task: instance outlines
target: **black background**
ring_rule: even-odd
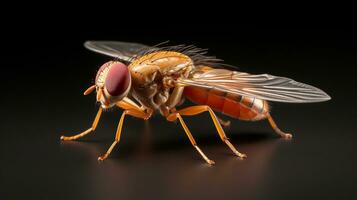
[[[355,132],[356,112],[355,72],[357,49],[356,32],[348,23],[312,22],[307,25],[303,23],[240,23],[230,16],[230,21],[223,17],[211,22],[200,16],[191,20],[189,25],[186,21],[155,23],[161,18],[149,17],[131,21],[125,16],[119,16],[116,20],[104,22],[83,16],[78,18],[46,19],[46,13],[28,20],[7,21],[2,43],[3,55],[2,74],[0,144],[0,192],[5,199],[137,199],[201,198],[214,199],[323,199],[353,198],[356,181],[356,136]],[[321,88],[332,97],[332,101],[313,104],[290,104],[272,103],[272,113],[281,129],[293,133],[293,140],[287,141],[278,138],[271,129],[266,121],[254,122],[245,122],[234,120],[226,132],[238,149],[248,155],[247,159],[241,160],[233,156],[230,151],[220,140],[207,114],[185,118],[201,149],[217,164],[212,167],[208,166],[191,146],[183,131],[178,124],[167,122],[158,114],[148,122],[128,117],[125,123],[121,142],[105,163],[97,163],[97,157],[106,151],[113,139],[121,110],[114,110],[104,113],[96,132],[76,142],[59,142],[60,134],[72,135],[88,128],[94,119],[97,108],[94,95],[83,97],[82,92],[92,84],[98,67],[110,58],[90,52],[83,47],[84,40],[116,40],[137,42],[152,45],[168,40],[173,44],[194,44],[199,47],[208,48],[211,55],[224,59],[226,63],[238,66],[240,70],[252,73],[267,73],[288,77]]]

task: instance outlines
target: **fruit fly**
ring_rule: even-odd
[[[292,103],[306,103],[326,101],[331,99],[326,93],[315,87],[295,81],[291,79],[267,74],[259,74],[255,75],[243,72],[232,70],[221,63],[219,59],[206,55],[206,50],[184,45],[162,47],[162,44],[150,47],[142,44],[110,41],[86,41],[85,47],[95,52],[113,57],[114,59],[102,65],[97,72],[94,85],[90,86],[84,93],[84,96],[96,91],[96,100],[101,104],[91,127],[82,133],[72,136],[61,136],[61,140],[75,140],[93,132],[96,128],[103,110],[113,107],[118,107],[124,110],[120,118],[114,141],[105,154],[97,159],[101,161],[106,159],[120,140],[124,119],[127,115],[147,120],[151,117],[153,113],[158,112],[170,122],[178,120],[192,145],[207,163],[211,165],[215,162],[208,158],[199,147],[183,119],[184,116],[193,116],[204,112],[208,112],[220,138],[232,151],[238,157],[245,159],[246,155],[240,152],[231,144],[222,127],[228,125],[230,121],[224,121],[216,116],[214,112],[219,112],[230,117],[248,121],[254,121],[267,119],[271,126],[278,135],[287,139],[293,138],[291,134],[280,130],[271,116],[268,101]],[[181,105],[184,99],[188,99],[197,105],[179,109],[175,108]]]

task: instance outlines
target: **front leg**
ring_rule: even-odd
[[[91,127],[85,131],[81,133],[71,136],[67,137],[65,136],[61,136],[60,139],[65,141],[74,140],[75,140],[84,136],[92,132],[96,129],[97,126],[103,110],[101,106],[98,111],[94,121]]]
[[[110,154],[116,145],[120,140],[124,119],[126,115],[130,115],[139,118],[146,119],[150,118],[151,114],[141,110],[137,109],[134,109],[130,110],[124,110],[121,116],[116,133],[114,142],[112,144],[107,151],[103,156],[98,157],[98,160],[101,161],[105,160]]]
[[[124,110],[135,110],[139,112],[146,113],[142,116],[146,116],[146,117],[142,119],[147,120],[152,116],[153,111],[149,109],[144,109],[143,106],[141,106],[137,105],[134,101],[127,97],[124,97],[122,101],[117,102],[116,105],[120,108]]]

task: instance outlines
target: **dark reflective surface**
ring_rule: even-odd
[[[152,43],[173,37],[177,43],[187,43],[191,41],[202,47],[210,47],[213,53],[234,65],[239,64],[242,70],[257,73],[268,73],[288,77],[320,87],[332,96],[332,101],[316,104],[272,104],[272,113],[281,129],[291,132],[294,136],[293,140],[287,141],[277,138],[266,121],[252,123],[232,120],[232,126],[226,129],[227,134],[240,151],[249,155],[245,161],[233,156],[228,147],[221,142],[207,114],[185,118],[200,147],[217,164],[211,168],[205,163],[190,144],[179,124],[167,122],[157,114],[148,122],[128,117],[125,123],[121,141],[108,160],[102,163],[97,163],[97,157],[105,152],[112,142],[121,111],[115,110],[104,113],[96,132],[78,141],[60,142],[58,136],[75,134],[89,127],[95,116],[97,108],[94,95],[83,97],[82,92],[91,84],[98,66],[109,59],[86,51],[82,46],[82,39],[75,38],[52,46],[42,42],[25,55],[26,62],[13,62],[8,64],[7,75],[2,81],[6,87],[3,92],[0,134],[1,193],[5,198],[68,199],[213,199],[328,199],[352,198],[356,180],[356,144],[355,123],[356,99],[353,68],[356,64],[356,41],[346,33],[340,35],[339,31],[322,38],[316,36],[326,31],[312,31],[296,30],[301,35],[285,29],[286,36],[280,39],[281,30],[270,30],[268,36],[250,35],[258,30],[253,30],[245,35],[234,35],[227,32],[200,38],[200,33],[195,33],[189,41],[174,34],[160,35],[152,41],[143,39],[142,35],[122,36],[133,41]],[[109,38],[103,34],[101,39],[121,39],[113,36]],[[17,58],[11,55],[9,60]]]

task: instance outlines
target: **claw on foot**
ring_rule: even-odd
[[[207,160],[207,163],[210,165],[214,165],[216,163],[212,160]]]
[[[242,159],[247,158],[247,155],[239,152],[238,151],[234,151],[234,154],[240,158]]]
[[[247,155],[242,153],[237,152],[236,155],[240,158],[242,159],[247,158]]]
[[[288,140],[291,139],[292,139],[292,134],[288,133],[286,133],[282,135],[283,138]]]
[[[102,162],[103,161],[107,158],[107,157],[106,153],[105,155],[101,156],[98,157],[98,161]]]
[[[63,136],[62,136],[61,135],[60,140],[65,141],[73,140],[69,137]]]

